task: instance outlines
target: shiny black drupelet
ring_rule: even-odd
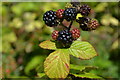
[[[49,12],[48,10],[45,14],[44,12],[43,19],[43,20],[47,26],[53,27],[58,25],[57,16],[56,17],[56,12],[55,12],[51,10]]]

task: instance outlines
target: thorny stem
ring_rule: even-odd
[[[73,23],[73,21],[71,21],[70,26],[69,24],[68,30],[70,30]]]

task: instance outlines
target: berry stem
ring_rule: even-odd
[[[71,21],[70,26],[69,24],[68,30],[70,30],[73,23],[73,21]]]
[[[62,22],[60,25],[66,28],[67,29],[68,29],[67,25],[66,27]]]

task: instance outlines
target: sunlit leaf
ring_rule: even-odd
[[[40,78],[46,75],[44,74],[46,73],[37,73],[38,77],[40,77]]]
[[[38,29],[42,28],[44,24],[45,23],[43,23],[39,21],[35,21],[34,24],[34,26]]]
[[[117,19],[110,14],[104,14],[106,15],[102,16],[101,23],[104,25],[109,26],[111,24],[115,26],[118,26],[119,21],[117,20],[119,19]]]
[[[12,22],[10,22],[10,27],[21,28],[23,24],[22,20],[19,18],[14,18]]]
[[[119,43],[118,39],[115,41],[114,41],[111,47],[113,48],[111,49],[117,49],[119,45]]]
[[[64,49],[59,49],[55,51],[49,55],[46,59],[44,63],[44,67],[45,69],[44,70],[48,77],[51,78],[66,78],[69,72],[69,61],[70,61],[69,57],[68,50]]]
[[[34,22],[32,20],[31,22],[27,24],[24,26],[26,31],[29,32],[35,31],[33,30],[35,29]]]
[[[78,70],[81,71],[86,70],[97,69],[97,67],[91,66],[82,66],[71,64],[70,65],[70,69]]]
[[[70,69],[79,70],[81,71],[85,69],[85,66],[80,66],[72,64],[70,64]]]
[[[40,47],[46,49],[56,50],[57,49],[55,44],[56,43],[49,40],[48,40],[46,41],[45,41],[39,44]]]
[[[90,59],[96,56],[97,56],[97,54],[95,50],[90,43],[82,41],[74,41],[69,50],[71,55],[72,55],[78,58],[83,59]]]
[[[33,20],[37,17],[37,14],[29,12],[25,12],[27,13],[24,13],[24,19],[26,20],[30,20],[28,21]]]
[[[102,77],[96,75],[91,73],[86,73],[82,74],[70,74],[73,75],[76,77],[85,78],[97,79],[99,79],[103,80]]]

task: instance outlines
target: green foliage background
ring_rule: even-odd
[[[0,36],[2,40],[2,45],[0,48],[0,52],[2,52],[2,65],[0,65],[0,70],[2,70],[2,77],[40,77],[38,73],[43,73],[43,63],[45,59],[52,51],[43,49],[39,47],[39,43],[45,40],[47,40],[51,39],[51,34],[54,29],[46,26],[42,20],[42,16],[45,11],[50,10],[64,9],[64,7],[66,3],[62,2],[11,2],[3,2],[1,3],[0,4],[0,9],[2,9],[0,12],[1,17],[2,17],[1,21],[2,27],[0,27],[2,31],[0,34]],[[86,2],[93,10],[93,11],[90,17],[95,17],[100,22],[100,26],[97,30],[89,32],[83,31],[81,29],[81,38],[82,40],[90,42],[95,48],[99,55],[99,56],[96,57],[90,60],[81,60],[71,56],[71,62],[72,64],[81,65],[92,66],[96,66],[99,68],[96,70],[92,70],[91,73],[94,73],[101,76],[109,78],[118,78],[120,74],[120,58],[119,60],[120,55],[120,53],[119,55],[120,50],[118,46],[119,37],[118,30],[119,32],[118,22],[120,21],[118,18],[118,12],[119,6],[118,8],[118,3],[114,2],[105,3],[101,2]],[[74,26],[78,26],[77,22],[76,24],[75,22]]]

